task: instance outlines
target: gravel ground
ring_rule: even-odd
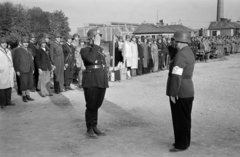
[[[146,75],[135,77],[131,80],[119,82],[110,82],[110,87],[107,91],[104,103],[99,112],[99,127],[107,131],[107,136],[96,139],[90,139],[86,137],[86,131],[84,118],[85,108],[85,102],[82,90],[76,87],[74,91],[66,92],[60,95],[55,95],[49,98],[41,98],[38,93],[30,93],[35,100],[34,102],[23,103],[20,97],[13,93],[13,102],[18,105],[0,110],[0,157],[114,157],[204,157],[238,157],[240,152],[240,79],[240,54],[235,54],[221,59],[210,60],[208,63],[196,63],[193,81],[195,86],[195,98],[193,106],[192,119],[192,142],[190,148],[184,152],[174,153],[169,153],[173,140],[173,132],[170,108],[168,98],[165,94],[167,77],[168,71],[163,71]]]

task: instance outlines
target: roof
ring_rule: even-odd
[[[208,30],[212,30],[227,29],[235,29],[239,28],[238,29],[240,28],[240,24],[236,22],[221,21],[213,21],[215,22],[211,22],[208,28]]]
[[[195,31],[195,30],[182,25],[169,25],[166,27],[175,31],[180,31],[187,32],[191,32]]]
[[[157,27],[156,25],[152,24],[142,24],[137,28],[136,29],[133,33],[134,34],[154,34],[169,33],[174,33],[175,31],[166,27]]]

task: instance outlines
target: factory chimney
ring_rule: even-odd
[[[217,0],[217,21],[220,21],[222,19],[220,18],[224,18],[224,0]]]

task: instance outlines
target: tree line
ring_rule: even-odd
[[[56,10],[57,11],[49,12],[43,11],[40,7],[36,7],[30,8],[25,7],[20,4],[14,4],[11,2],[2,2],[4,3],[0,3],[0,37],[4,36],[9,40],[14,41],[18,41],[20,40],[22,36],[28,36],[32,33],[36,34],[38,38],[41,38],[44,34],[48,34],[53,35],[57,32],[58,32],[62,35],[67,35],[70,31],[68,20],[68,17],[65,16],[64,12]]]

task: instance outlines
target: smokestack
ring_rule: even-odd
[[[224,17],[224,0],[218,0],[217,3],[217,21],[220,21],[222,17],[223,19]]]

